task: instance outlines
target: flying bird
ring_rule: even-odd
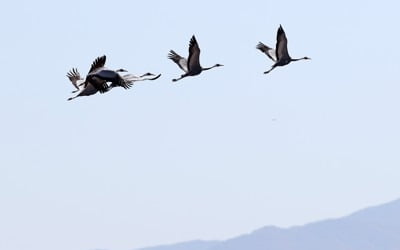
[[[288,42],[284,31],[281,25],[280,26],[277,32],[277,36],[276,49],[274,50],[261,42],[255,47],[264,53],[272,60],[275,62],[272,66],[270,70],[264,72],[264,74],[266,74],[272,71],[275,67],[279,66],[283,66],[289,64],[290,62],[302,60],[308,60],[312,59],[308,57],[304,57],[296,59],[291,58],[288,52],[287,45]]]
[[[171,81],[175,82],[184,78],[188,76],[193,76],[198,75],[203,71],[211,69],[215,67],[219,67],[224,65],[219,64],[215,64],[214,66],[206,68],[203,68],[200,64],[200,59],[199,61],[200,53],[200,49],[196,40],[195,36],[193,35],[190,41],[189,48],[189,54],[188,59],[185,58],[177,54],[175,51],[171,50],[170,51],[168,55],[168,58],[175,62],[185,73],[180,77]]]

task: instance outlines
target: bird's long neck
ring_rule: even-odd
[[[295,59],[291,58],[291,60],[292,62],[297,61],[310,59],[307,57],[303,57],[301,58],[297,58]]]
[[[203,71],[209,70],[213,68],[218,67],[218,65],[214,65],[214,66],[206,68],[202,68]]]

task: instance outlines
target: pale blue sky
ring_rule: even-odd
[[[184,5],[182,1],[10,1],[3,5],[0,17],[2,53],[0,58],[3,76],[0,98],[1,129],[0,188],[0,250],[84,250],[97,249],[124,250],[151,245],[195,239],[225,239],[267,225],[289,226],[346,214],[357,209],[399,198],[400,160],[400,136],[398,63],[400,38],[398,30],[400,4],[396,1],[269,1],[217,2],[208,0]],[[106,94],[66,101],[73,89],[65,75],[70,68],[77,67],[84,75],[95,57],[107,54],[109,68],[125,68],[136,74],[151,72],[164,74],[158,81],[139,83],[129,90],[116,89]],[[170,48],[185,56],[191,34],[196,36],[202,50],[201,62],[205,67],[219,63],[226,65],[174,84],[170,81],[182,73],[166,56]],[[309,56],[314,60],[295,63],[275,70],[269,75],[261,74],[273,64],[254,47],[260,41],[274,47],[277,27],[283,25],[289,41],[289,51],[293,57]]]

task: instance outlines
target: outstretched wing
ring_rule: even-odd
[[[89,74],[93,72],[94,71],[99,68],[104,67],[106,60],[106,56],[104,55],[100,57],[97,57],[92,64],[90,70],[89,69]]]
[[[168,55],[168,58],[175,62],[186,74],[188,71],[188,67],[187,60],[183,57],[177,54],[175,51],[171,50],[170,51]]]
[[[277,34],[276,53],[277,59],[278,61],[282,59],[283,58],[290,58],[287,47],[287,39],[284,31],[281,25],[280,26],[278,29]]]
[[[80,75],[80,74],[76,68],[71,69],[69,72],[68,72],[66,76],[67,76],[73,85],[78,91],[79,89],[79,85],[78,81],[79,81],[83,80]]]
[[[200,49],[198,45],[197,41],[194,35],[193,35],[190,41],[189,48],[188,66],[188,70],[191,71],[197,68],[201,68],[199,59],[200,55]]]
[[[275,62],[277,61],[276,54],[275,50],[269,47],[261,42],[259,42],[259,44],[255,47],[258,49],[262,52],[266,54],[269,58]]]

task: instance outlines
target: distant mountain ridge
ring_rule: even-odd
[[[297,226],[286,229],[270,226],[259,229],[254,232],[223,241],[192,241],[170,245],[144,248],[139,250],[400,250],[400,199],[386,204],[361,210],[350,215],[337,219],[333,219],[312,223],[302,226]]]

